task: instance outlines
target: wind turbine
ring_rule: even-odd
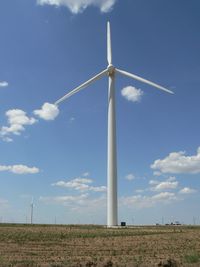
[[[162,86],[133,74],[123,70],[114,67],[112,63],[112,56],[111,35],[110,24],[111,23],[107,22],[107,58],[108,64],[107,68],[98,74],[74,89],[55,102],[55,106],[59,104],[76,93],[85,88],[97,80],[105,76],[108,76],[109,83],[108,88],[108,131],[107,156],[107,226],[109,227],[118,226],[118,219],[117,196],[117,158],[116,135],[116,126],[115,103],[115,75],[120,74],[139,81],[171,94],[173,94],[173,92]]]
[[[33,209],[34,209],[33,196],[31,202],[30,206],[31,210],[30,211],[30,223],[33,224]]]

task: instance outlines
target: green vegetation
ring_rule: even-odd
[[[104,227],[100,226],[87,225],[83,226],[84,225],[78,226],[73,225],[65,226],[61,225],[57,226],[47,225],[28,225],[20,224],[22,225],[8,224],[0,224],[0,229],[8,227],[10,230],[10,232],[5,231],[1,231],[0,241],[13,241],[17,242],[22,243],[26,241],[49,241],[47,240],[55,241],[78,238],[100,238],[119,237],[151,235],[165,234],[169,232],[172,233],[182,233],[179,229],[174,230],[174,228],[168,227],[157,228],[155,227],[146,227],[145,230],[141,227],[128,228],[108,229]],[[37,231],[38,227],[40,228],[40,231]],[[11,230],[14,229],[14,231]],[[36,229],[36,231],[33,230]]]
[[[200,254],[196,252],[192,252],[192,253],[185,255],[185,262],[187,263],[191,263],[189,264],[193,263],[197,263],[200,262]]]

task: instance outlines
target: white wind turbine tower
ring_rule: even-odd
[[[31,202],[30,206],[31,210],[30,211],[30,223],[33,224],[33,209],[34,209],[33,196]]]
[[[173,92],[155,83],[120,69],[115,68],[112,63],[112,54],[111,37],[110,24],[108,21],[107,26],[107,58],[108,64],[107,68],[95,76],[71,91],[55,102],[55,105],[61,104],[60,103],[91,84],[104,76],[108,76],[109,83],[108,88],[108,134],[107,139],[108,137],[107,150],[107,227],[118,226],[118,217],[117,212],[118,214],[117,203],[117,163],[116,132],[116,126],[115,103],[115,75],[120,74],[139,81],[157,88],[168,93],[174,94]]]

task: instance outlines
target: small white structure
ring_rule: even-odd
[[[107,168],[107,226],[110,227],[116,226],[118,225],[117,191],[117,159],[116,136],[116,128],[115,105],[115,75],[120,74],[147,84],[169,93],[173,94],[173,92],[157,84],[135,75],[125,71],[115,68],[112,64],[112,56],[111,37],[110,24],[108,21],[107,26],[107,58],[108,64],[107,68],[95,76],[68,93],[54,103],[57,105],[71,96],[76,93],[88,86],[92,83],[101,78],[107,75],[109,80],[108,93],[108,133]]]

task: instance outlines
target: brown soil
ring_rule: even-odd
[[[18,225],[0,224],[0,267],[14,266],[23,267],[35,266],[42,267],[62,267],[66,266],[73,267],[83,266],[88,267],[99,266],[110,267],[114,266],[125,267],[134,267],[139,266],[144,267],[165,266],[165,267],[188,266],[195,267],[200,266],[200,227],[178,226],[157,226],[110,229],[98,226],[67,226],[37,225]]]

